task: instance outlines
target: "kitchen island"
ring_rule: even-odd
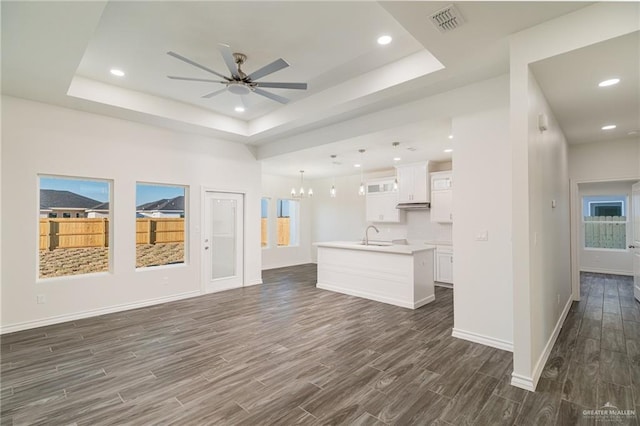
[[[372,243],[368,245],[358,242],[324,242],[316,243],[318,254],[318,273],[317,288],[333,291],[412,309],[418,308],[435,300],[433,276],[433,252],[435,245],[397,245]]]

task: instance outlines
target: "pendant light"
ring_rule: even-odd
[[[396,176],[394,179],[393,187],[393,191],[397,191],[398,189],[398,183],[397,174],[396,172]],[[401,142],[393,142],[392,145],[395,151]],[[394,157],[394,162],[397,158],[397,161],[399,161],[399,157]]]
[[[330,156],[332,159],[332,185],[330,191],[330,195],[331,199],[336,197],[335,178],[335,167],[337,163],[335,160],[337,156],[337,155],[334,154]]]
[[[308,192],[305,192],[304,186],[303,179],[304,170],[300,170],[300,189],[298,193],[297,194],[295,188],[292,188],[291,192],[291,196],[297,198],[311,197],[313,196],[313,192],[312,188],[309,188]]]
[[[363,176],[364,163],[363,162],[363,157],[365,150],[366,149],[360,149],[359,151],[361,155],[360,169],[361,181],[358,193],[361,196],[365,195],[365,186]]]

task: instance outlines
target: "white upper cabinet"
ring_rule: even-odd
[[[398,203],[429,203],[430,197],[428,179],[428,162],[422,162],[396,166],[396,171],[399,189],[398,192]]]
[[[453,201],[452,174],[449,170],[445,172],[437,172],[431,173],[431,195],[430,218],[431,222],[446,223],[453,223],[453,212],[452,214]]]
[[[366,198],[366,222],[378,222],[382,223],[387,222],[396,223],[401,221],[401,211],[395,208],[398,203],[398,191],[394,190],[394,181],[392,177],[391,179],[384,179],[367,182],[366,189],[367,189]]]

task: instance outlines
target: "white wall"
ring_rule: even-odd
[[[260,283],[260,165],[245,146],[220,140],[180,133],[126,121],[9,97],[2,97],[2,206],[12,206],[2,211],[2,332],[33,327],[55,322],[200,294],[201,290],[201,186],[223,191],[246,192],[245,209],[245,284]],[[39,173],[45,174],[109,179],[113,181],[112,228],[113,232],[112,265],[110,273],[37,280],[38,235],[37,219],[39,215],[37,186]],[[185,265],[135,270],[135,199],[136,181],[188,185],[188,228],[187,261]],[[46,296],[46,304],[35,304],[38,293]]]
[[[640,177],[640,138],[619,140],[584,144],[572,144],[569,148],[569,171],[571,180],[576,182],[599,181]]]
[[[533,237],[531,244],[531,283],[532,347],[533,353],[540,354],[545,353],[551,337],[562,323],[571,303],[570,222],[570,203],[568,161],[568,146],[564,136],[544,96],[533,75],[529,73],[529,197],[530,203],[529,207],[530,227]],[[549,129],[542,132],[536,127],[539,113],[549,116]]]
[[[633,275],[633,255],[631,251],[627,250],[611,250],[585,249],[584,234],[584,228],[581,223],[578,223],[580,231],[578,240],[579,254],[579,263],[581,271],[629,275]],[[632,184],[636,181],[614,181],[612,182],[600,182],[579,184],[578,200],[580,204],[584,196],[614,195],[623,195],[627,197],[627,217],[630,217]],[[630,239],[632,234],[631,227],[631,223],[627,228],[627,243],[630,243]],[[574,220],[581,222],[582,215],[582,211],[577,211]]]
[[[453,118],[452,123],[454,137],[453,190],[453,214],[455,221],[453,228],[454,270],[454,336],[508,350],[512,350],[513,334],[513,311],[511,261],[511,208],[510,151],[508,135],[509,121],[507,102],[508,96],[507,78],[505,77],[500,91],[496,91],[495,96],[504,100],[504,107]],[[488,241],[478,241],[475,236],[486,231]]]
[[[548,203],[551,192],[563,193],[565,189],[544,187],[548,182],[541,178],[540,162],[549,158],[540,151],[539,139],[531,135],[535,131],[538,109],[532,92],[529,65],[534,62],[635,31],[640,30],[640,23],[637,18],[640,8],[636,3],[597,3],[548,21],[511,36],[510,43],[510,143],[512,150],[513,258],[514,306],[514,368],[512,384],[531,390],[535,388],[545,362],[562,323],[562,316],[551,331],[548,324],[553,318],[545,317],[543,313],[557,309],[551,299],[559,293],[545,294],[546,288],[541,271],[549,257],[540,252],[543,247],[549,247],[550,241],[539,241],[541,228],[557,213],[550,213],[539,202]],[[566,273],[554,264],[553,276],[558,277]],[[550,136],[550,132],[542,139],[546,141]]]
[[[268,247],[262,249],[262,269],[268,269],[303,264],[312,262],[311,253],[311,236],[312,212],[311,204],[318,191],[311,182],[305,179],[304,184],[306,190],[310,185],[314,191],[314,197],[300,199],[299,244],[295,246],[277,247],[277,199],[292,199],[290,192],[293,186],[299,191],[300,179],[262,174],[262,197],[269,198],[268,237],[269,242]]]

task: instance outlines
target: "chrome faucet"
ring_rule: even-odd
[[[363,238],[364,245],[369,245],[369,241],[368,234],[369,229],[372,228],[377,232],[375,233],[379,233],[379,232],[378,228],[372,225],[369,225],[366,229],[364,239]]]

